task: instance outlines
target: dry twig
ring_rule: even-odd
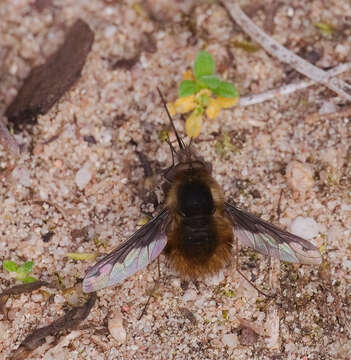
[[[329,73],[322,70],[303,59],[280,44],[270,37],[251,21],[235,2],[231,1],[222,1],[222,3],[234,21],[250,36],[267,51],[267,52],[276,57],[281,61],[290,65],[298,72],[303,74],[315,82],[321,83],[339,95],[348,100],[351,100],[351,86],[342,80],[332,76]]]
[[[39,281],[41,280],[30,283],[28,283],[17,285],[16,285],[8,289],[5,289],[1,294],[0,292],[0,296],[17,295],[34,291],[44,286],[51,288],[53,288],[57,286],[53,283],[49,283],[45,281]]]
[[[293,93],[298,90],[304,89],[313,85],[317,83],[312,80],[304,80],[298,82],[287,85],[284,85],[278,88],[266,91],[261,93],[240,97],[239,102],[239,106],[246,106],[261,103],[267,100],[273,99],[279,96]],[[347,71],[351,70],[351,63],[344,63],[346,64],[341,64],[327,71],[328,76],[335,76]]]
[[[96,293],[92,293],[92,294],[87,302],[81,306],[76,307],[70,310],[63,316],[58,319],[49,325],[35,330],[29,335],[23,341],[20,346],[15,352],[11,358],[13,360],[21,360],[27,358],[31,352],[40,346],[44,343],[47,336],[54,336],[63,330],[67,330],[76,328],[89,314],[91,310],[95,303],[97,297]]]

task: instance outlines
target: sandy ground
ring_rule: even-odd
[[[145,2],[20,0],[0,2],[0,110],[3,114],[32,67],[43,62],[61,43],[66,29],[79,17],[85,20],[95,33],[95,42],[79,80],[47,114],[39,117],[37,124],[15,135],[24,151],[11,176],[7,171],[14,161],[0,146],[0,259],[12,259],[19,263],[34,260],[33,276],[47,281],[59,277],[66,287],[74,286],[92,263],[84,261],[76,262],[65,257],[68,252],[108,252],[134,231],[140,218],[155,209],[145,199],[143,185],[144,173],[136,151],[145,153],[156,171],[170,165],[169,147],[160,140],[160,133],[168,124],[155,87],[161,88],[169,101],[175,100],[178,83],[200,49],[206,49],[213,54],[220,76],[236,83],[242,95],[264,91],[299,79],[298,74],[260,50],[251,54],[233,46],[233,40],[247,39],[216,1],[178,1],[150,0]],[[48,337],[45,343],[32,354],[32,359],[347,359],[351,351],[350,309],[351,249],[349,243],[351,224],[350,118],[319,116],[323,112],[340,110],[345,103],[321,86],[314,87],[258,105],[223,111],[215,121],[206,121],[201,135],[195,143],[198,152],[213,164],[213,174],[224,190],[239,205],[288,229],[297,216],[312,217],[318,226],[318,236],[311,241],[323,249],[326,262],[322,267],[281,264],[279,277],[274,286],[281,292],[275,301],[262,297],[236,273],[233,266],[227,268],[214,279],[186,284],[169,269],[161,256],[162,283],[155,292],[145,316],[137,321],[157,275],[157,264],[153,264],[116,287],[99,291],[98,300],[89,316],[75,331],[56,338]],[[321,67],[326,68],[351,60],[350,3],[340,0],[326,2],[321,0],[305,1],[280,1],[272,12],[266,1],[242,1],[243,8],[250,17],[282,44]],[[5,360],[35,328],[47,325],[68,310],[67,298],[58,291],[45,289],[9,298],[3,306],[0,316],[0,357]],[[242,269],[259,286],[269,291],[269,262],[243,248],[239,255]],[[286,166],[293,161],[299,161],[313,173],[311,187],[304,193],[287,185]],[[121,319],[120,333],[125,331],[126,339],[119,342],[110,335],[106,324],[111,316]],[[228,134],[236,149],[219,156],[215,145],[224,133]],[[92,175],[89,183],[79,189],[76,184],[76,174],[83,167]],[[0,270],[1,290],[17,283],[6,270]],[[118,60],[138,57],[134,66],[130,68],[114,67]],[[313,26],[318,22],[332,24],[335,29],[330,36]],[[240,325],[240,318],[254,324],[257,334]],[[55,233],[49,241],[43,241],[49,231]],[[278,221],[277,210],[280,195],[281,216]],[[177,119],[177,127],[183,132],[183,122]]]

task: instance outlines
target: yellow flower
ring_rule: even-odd
[[[191,70],[188,70],[184,72],[183,79],[186,80],[195,80],[194,76]]]
[[[174,106],[176,113],[186,113],[194,109],[197,105],[197,104],[195,101],[195,95],[190,95],[190,96],[179,98],[174,102]]]
[[[196,109],[188,116],[186,120],[185,127],[186,134],[190,137],[194,138],[198,136],[201,130],[202,124],[202,113]]]

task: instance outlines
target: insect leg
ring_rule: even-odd
[[[235,256],[236,258],[235,263],[236,261],[236,271],[260,294],[266,297],[274,297],[273,295],[269,295],[264,292],[258,288],[255,284],[248,279],[245,274],[241,272],[239,264],[239,250],[238,239],[235,235],[236,252]]]
[[[144,306],[140,316],[139,316],[137,320],[139,321],[144,315],[151,299],[155,291],[159,285],[160,279],[161,279],[160,264],[159,257],[157,258],[158,272],[158,278],[155,282],[155,283],[149,296],[148,295],[148,299]]]

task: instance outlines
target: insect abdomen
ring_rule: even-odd
[[[232,228],[228,220],[222,215],[216,213],[206,218],[198,219],[194,225],[193,219],[176,216],[171,225],[167,234],[168,240],[165,250],[165,254],[168,258],[170,264],[180,275],[186,279],[194,279],[216,273],[222,268],[230,262],[233,256],[232,241]]]
[[[205,216],[184,217],[181,221],[179,235],[179,246],[182,250],[185,258],[192,259],[196,263],[205,263],[215,250],[217,245],[216,230],[211,216]]]

